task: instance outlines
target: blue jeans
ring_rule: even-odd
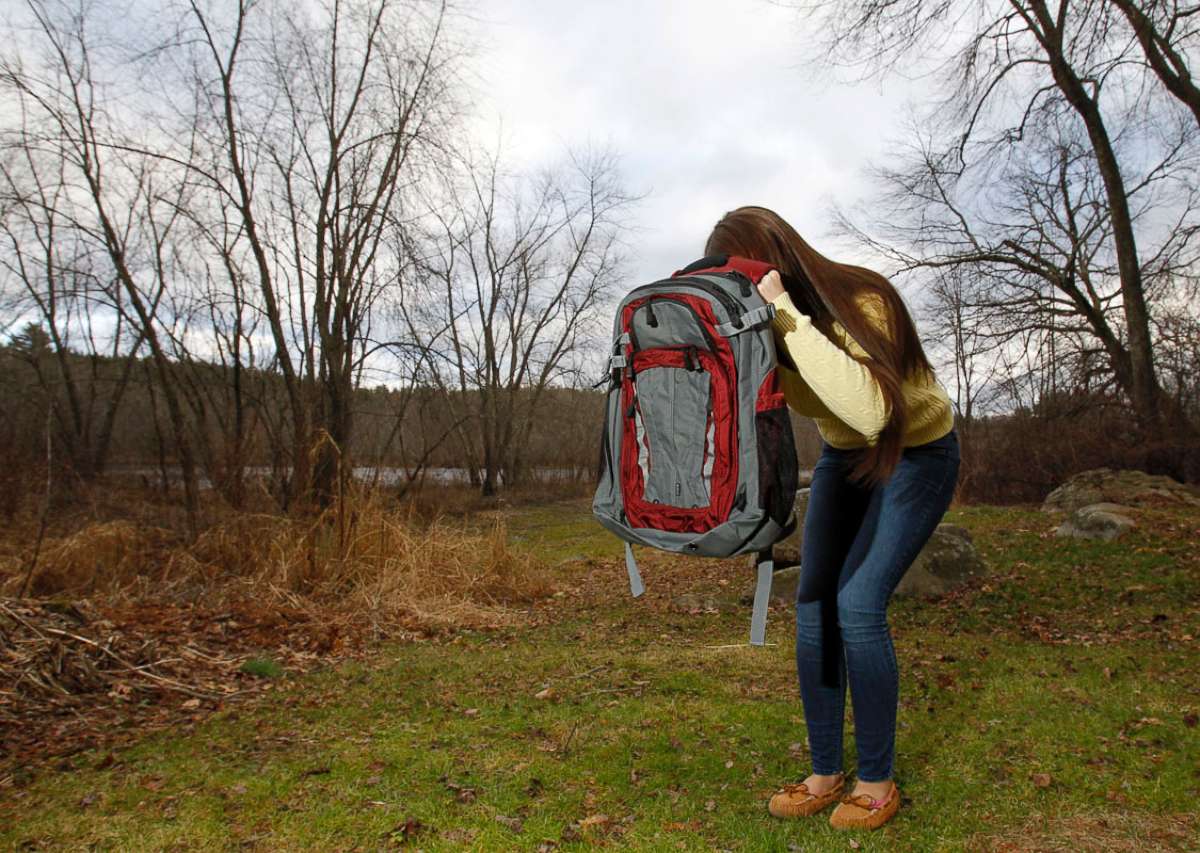
[[[884,781],[892,777],[898,696],[898,668],[885,610],[890,596],[942,518],[953,496],[960,462],[958,438],[953,428],[946,436],[926,444],[905,448],[900,462],[886,481],[870,489],[852,482],[848,476],[853,464],[853,451],[836,449],[825,443],[814,471],[804,528],[797,610],[796,662],[814,774],[829,775],[842,771],[843,724],[847,676],[852,697],[859,780]]]

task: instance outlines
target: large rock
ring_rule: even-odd
[[[986,572],[987,568],[977,551],[968,530],[958,525],[944,523],[939,525],[895,590],[895,594],[903,596],[939,597],[960,586],[972,577]],[[775,605],[790,605],[794,603],[801,568],[796,567],[776,572],[773,581],[771,599]],[[752,585],[742,597],[742,603],[750,603],[753,599]]]
[[[1085,539],[1098,539],[1109,541],[1120,537],[1136,526],[1134,520],[1127,515],[1130,511],[1129,507],[1117,504],[1104,502],[1085,506],[1075,510],[1055,531],[1055,536]]]
[[[970,532],[965,527],[943,522],[937,528],[895,590],[897,596],[939,597],[961,586],[973,577],[985,573],[987,568],[974,545]]]
[[[1071,477],[1047,496],[1042,505],[1043,511],[1072,513],[1082,508],[1102,503],[1113,503],[1125,506],[1134,506],[1167,502],[1200,506],[1200,490],[1163,475],[1151,475],[1141,471],[1099,468],[1082,472]]]
[[[797,566],[774,572],[770,600],[770,604],[777,607],[794,605],[799,579],[800,568]],[[741,605],[752,605],[755,591],[753,583],[746,590],[740,599]]]

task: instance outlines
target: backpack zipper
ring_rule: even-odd
[[[716,298],[726,310],[729,321],[736,322],[740,320],[740,307],[733,297],[718,286],[698,277],[681,277],[677,279],[669,279],[638,287],[633,290],[627,295],[626,299],[643,290],[664,287],[668,282],[677,283],[683,286],[696,288]]]

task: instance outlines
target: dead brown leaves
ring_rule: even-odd
[[[1200,827],[1200,817],[1191,813],[1163,814],[1104,812],[1088,814],[1057,816],[1035,816],[1019,831],[984,837],[968,845],[968,849],[981,849],[1001,853],[1073,853],[1084,850],[1100,853],[1140,853],[1147,850],[1162,850],[1177,851],[1194,850],[1194,842]]]
[[[0,718],[0,775],[70,756],[88,748],[144,733],[148,729],[188,724],[221,707],[235,696],[270,689],[271,681],[241,671],[248,658],[266,655],[287,672],[302,672],[325,660],[359,652],[373,636],[363,627],[279,603],[244,601],[218,609],[180,603],[156,602],[104,606],[85,600],[67,604],[0,599]]]

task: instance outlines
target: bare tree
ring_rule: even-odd
[[[1112,5],[1104,0],[1064,0],[1053,9],[1043,0],[989,0],[980,3],[949,0],[857,0],[851,3],[819,4],[819,24],[828,35],[827,54],[838,61],[862,64],[873,70],[893,69],[928,49],[943,55],[941,79],[948,81],[935,108],[922,119],[944,133],[935,149],[945,154],[939,167],[946,185],[953,185],[956,173],[990,159],[996,163],[1036,142],[1048,131],[1057,139],[1067,116],[1077,123],[1101,191],[1107,242],[1111,245],[1119,297],[1097,305],[1064,293],[1080,312],[1093,314],[1090,324],[1101,335],[1142,425],[1152,433],[1159,428],[1160,388],[1155,372],[1146,253],[1140,250],[1134,198],[1155,171],[1139,168],[1139,144],[1163,161],[1172,160],[1180,176],[1187,159],[1179,149],[1192,149],[1194,133],[1175,140],[1178,124],[1161,94],[1146,85],[1146,65],[1131,60],[1131,44]],[[1119,317],[1121,340],[1107,334]],[[1025,258],[1033,275],[1039,275],[1036,258]],[[1167,128],[1166,139],[1156,136],[1159,125]],[[1075,281],[1074,268],[1064,281]]]
[[[0,165],[0,231],[5,243],[0,264],[20,286],[21,296],[6,308],[10,316],[23,317],[45,337],[44,346],[32,346],[34,332],[24,333],[31,345],[23,349],[49,407],[59,440],[72,473],[87,482],[101,475],[106,467],[115,421],[131,377],[134,354],[141,348],[141,335],[128,335],[119,310],[107,302],[111,291],[97,281],[94,260],[87,244],[60,211],[67,191],[65,161],[49,162],[24,144],[28,136],[17,134],[4,140],[8,156]],[[112,329],[99,332],[96,326],[110,320]]]
[[[460,186],[451,186],[446,203],[434,212],[429,254],[423,269],[427,298],[404,309],[413,330],[431,341],[429,364],[440,385],[472,408],[473,432],[468,447],[478,448],[482,494],[493,495],[502,483],[512,486],[526,475],[526,452],[540,404],[549,388],[578,382],[603,307],[621,271],[621,218],[634,199],[620,186],[614,158],[604,155],[572,159],[568,167],[528,178],[504,176],[496,156],[483,166],[468,168]]]
[[[1197,8],[1193,5],[1183,5],[1174,0],[1108,0],[1128,21],[1142,49],[1145,60],[1168,91],[1186,105],[1200,124],[1200,89],[1192,78],[1190,50],[1195,49],[1200,32],[1197,28]]]
[[[26,3],[38,58],[9,54],[0,61],[0,88],[29,119],[10,134],[9,144],[29,150],[41,160],[66,164],[58,174],[65,191],[55,194],[54,216],[87,241],[111,266],[105,277],[111,282],[110,303],[145,343],[155,364],[182,473],[186,508],[191,528],[196,530],[198,501],[195,465],[183,408],[171,378],[170,353],[164,343],[159,308],[169,276],[169,242],[187,185],[168,176],[168,166],[135,153],[131,139],[138,134],[118,125],[113,105],[96,74],[96,57],[102,54],[91,33],[93,18],[63,4],[30,0]]]
[[[303,496],[309,487],[309,458],[316,456],[311,484],[320,503],[337,493],[337,477],[349,475],[354,416],[352,395],[370,347],[372,313],[382,294],[397,283],[403,260],[388,253],[404,241],[389,239],[392,230],[404,227],[406,200],[448,131],[456,111],[451,89],[458,54],[446,31],[448,10],[445,2],[401,3],[394,0],[331,0],[314,7],[241,1],[229,26],[205,4],[194,0],[188,5],[201,47],[194,68],[200,107],[195,123],[207,133],[216,160],[201,173],[217,197],[229,200],[236,211],[292,412],[292,496]]]

